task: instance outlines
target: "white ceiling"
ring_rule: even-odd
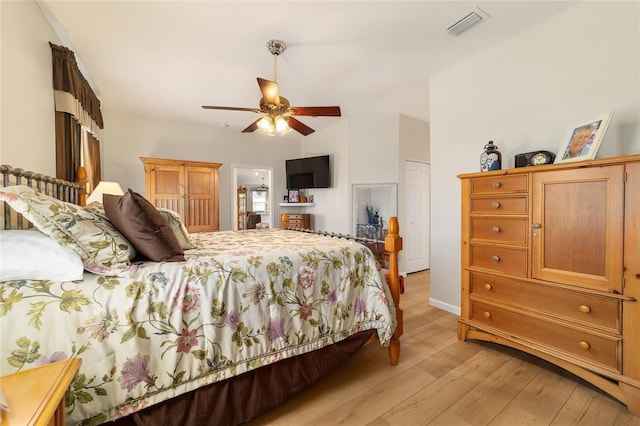
[[[274,59],[265,46],[269,39],[283,40],[289,48],[278,59],[279,92],[297,106],[340,105],[344,116],[371,111],[393,112],[429,121],[428,88],[429,77],[562,11],[577,2],[553,1],[326,1],[60,1],[38,0],[38,4],[53,23],[64,44],[73,49],[86,68],[104,109],[120,111],[213,126],[226,124],[239,131],[258,118],[254,113],[202,110],[201,104],[257,108],[260,97],[256,77],[274,79]],[[450,36],[445,29],[477,7],[487,13],[490,18],[455,37]],[[335,123],[339,118],[301,116],[300,121],[318,130]]]

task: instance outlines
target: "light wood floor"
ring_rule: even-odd
[[[375,344],[366,346],[344,367],[284,404],[251,422],[250,426],[273,425],[335,425],[339,424],[379,426],[386,425],[503,425],[507,426],[524,425],[627,425],[640,426],[640,418],[630,414],[625,406],[577,377],[540,359],[509,348],[483,342],[461,342],[456,339],[456,316],[428,305],[430,285],[428,271],[408,275],[405,281],[406,291],[401,300],[404,316],[404,332],[399,366],[389,366],[387,351]]]

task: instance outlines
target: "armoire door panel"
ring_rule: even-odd
[[[182,219],[189,232],[202,232],[215,231],[219,229],[218,192],[218,169],[223,164],[140,157],[145,165],[147,198],[157,207],[169,208],[176,211]]]
[[[579,284],[585,287],[606,291],[621,291],[622,281],[622,264],[623,216],[613,214],[624,210],[624,166],[619,165],[579,170],[537,173],[533,175],[533,203],[535,207],[532,212],[532,278],[569,284]]]

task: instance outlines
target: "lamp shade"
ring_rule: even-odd
[[[123,195],[124,193],[120,185],[116,182],[104,181],[100,181],[94,190],[89,196],[86,201],[87,205],[93,202],[103,202],[103,194],[118,195]]]

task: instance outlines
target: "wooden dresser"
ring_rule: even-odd
[[[533,354],[562,367],[600,388],[627,405],[632,414],[640,415],[640,301],[640,219],[640,155],[606,159],[460,175],[462,186],[462,221],[461,232],[462,288],[458,338],[484,340],[510,346]]]
[[[139,157],[144,164],[146,188],[146,198],[157,207],[167,208],[176,211],[182,219],[189,232],[206,232],[219,230],[219,184],[218,173],[222,163],[214,163],[155,158]]]
[[[296,229],[311,229],[311,214],[298,214],[288,213],[288,227]]]

